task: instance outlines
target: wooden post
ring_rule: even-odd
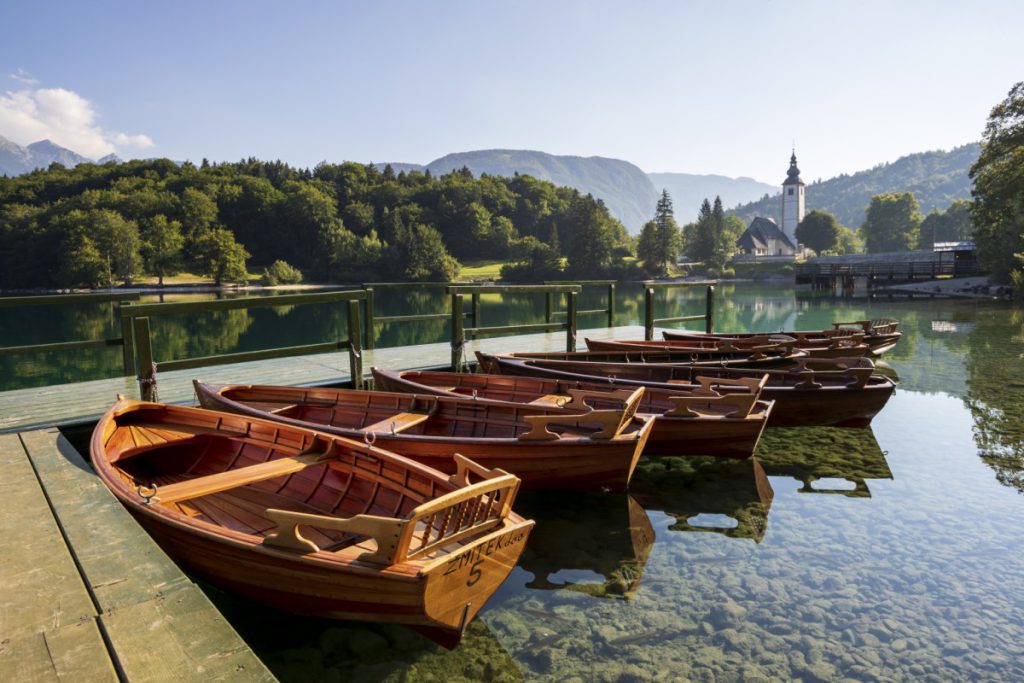
[[[365,340],[365,348],[370,350],[374,349],[375,339],[375,322],[374,299],[374,292],[373,288],[364,288],[366,295],[365,304],[366,312],[365,319],[366,323]]]
[[[567,321],[566,326],[566,348],[567,352],[572,352],[576,351],[577,324],[577,299],[578,293],[573,291],[565,292],[566,296]]]
[[[137,355],[138,378],[140,389],[140,398],[144,401],[156,401],[156,379],[154,369],[149,317],[138,317],[133,319],[134,343]]]
[[[654,325],[654,289],[650,287],[646,287],[644,295],[644,314],[645,340],[649,341],[653,339]]]
[[[608,327],[614,327],[615,309],[615,301],[616,287],[615,283],[609,283],[608,288]]]
[[[123,341],[122,351],[123,353],[123,370],[124,376],[132,376],[135,372],[135,349],[133,341],[133,336],[132,319],[125,314],[125,307],[130,306],[130,301],[121,301],[118,305],[118,311],[120,315],[121,334]]]
[[[480,292],[474,291],[471,295],[471,306],[473,326],[475,328],[481,327],[480,314]]]
[[[360,304],[358,300],[348,300],[347,305],[347,318],[351,383],[354,389],[363,389],[363,374],[361,348],[361,342],[362,332],[360,326],[360,317],[359,312]]]
[[[465,339],[463,321],[463,295],[454,292],[451,296],[451,367],[453,372],[461,372]]]
[[[714,298],[715,290],[714,285],[708,285],[706,293],[706,314],[705,318],[706,328],[706,333],[712,333],[714,325]]]
[[[545,319],[545,323],[551,323],[553,319],[554,310],[553,301],[553,293],[549,291],[545,295],[546,300]]]

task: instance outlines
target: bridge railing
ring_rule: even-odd
[[[566,330],[566,351],[575,351],[577,332],[577,298],[582,287],[577,284],[563,284],[559,285],[514,285],[504,286],[482,285],[457,285],[448,287],[446,291],[451,298],[451,368],[458,373],[463,367],[464,347],[467,339],[473,339],[483,336],[496,336],[556,330]],[[565,309],[566,321],[562,322],[547,321],[543,323],[485,327],[480,324],[479,297],[482,293],[563,295],[565,300]],[[474,307],[472,315],[474,327],[466,328],[463,324],[464,295],[471,295]]]
[[[115,315],[131,302],[139,300],[140,296],[138,292],[111,292],[82,294],[9,297],[0,297],[0,308],[7,308],[31,306],[45,306],[98,303],[110,302],[115,308]],[[125,375],[130,375],[133,371],[133,364],[130,349],[130,331],[122,323],[122,337],[57,342],[0,347],[0,356],[30,353],[80,350],[118,346],[122,347],[122,362]]]
[[[254,361],[330,352],[342,349],[348,349],[351,381],[354,387],[360,388],[363,383],[361,349],[360,302],[365,300],[367,294],[362,290],[350,290],[302,294],[186,302],[139,304],[121,307],[122,317],[131,321],[140,393],[143,400],[155,400],[157,395],[156,378],[158,371],[184,370],[223,364]],[[150,317],[246,309],[336,302],[347,302],[347,338],[329,342],[174,360],[154,362]]]
[[[714,324],[714,298],[716,281],[666,282],[650,281],[644,283],[644,318],[645,340],[652,340],[655,326],[659,324],[666,324],[701,320],[705,321],[705,331],[711,334]],[[689,288],[706,286],[705,311],[704,315],[695,315],[658,318],[654,318],[655,298],[655,290],[665,290],[681,288]]]

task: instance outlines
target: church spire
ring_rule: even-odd
[[[794,148],[791,155],[789,168],[787,172],[787,178],[782,185],[804,185],[804,183],[800,177],[800,171],[797,165],[797,160],[795,154],[795,148]]]

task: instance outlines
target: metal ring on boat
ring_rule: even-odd
[[[137,493],[143,500],[142,506],[148,506],[152,504],[152,500],[156,495],[158,491],[158,487],[156,483],[152,483],[147,487],[139,484],[136,488]]]
[[[364,442],[369,446],[373,446],[376,440],[376,432],[366,432],[364,435]]]

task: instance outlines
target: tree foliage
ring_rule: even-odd
[[[833,214],[822,211],[810,211],[796,227],[795,234],[798,242],[819,253],[834,249],[838,241],[841,227]]]
[[[708,199],[704,200],[695,223],[688,225],[685,231],[685,250],[689,257],[703,262],[709,271],[720,272],[736,250],[735,243],[744,229],[742,219],[730,216],[728,220],[724,213],[720,197],[716,197],[713,205]]]
[[[931,250],[935,242],[961,241],[971,240],[973,232],[973,225],[971,217],[972,203],[967,200],[960,199],[955,201],[944,211],[934,210],[923,219],[920,228],[917,248]]]
[[[1014,84],[1006,98],[991,110],[982,139],[980,156],[969,171],[974,183],[972,192],[974,199],[972,215],[979,259],[998,282],[1010,282],[1014,271],[1020,271],[1021,259],[1018,255],[1024,253],[1024,232],[1019,228],[1024,221],[1024,81]]]
[[[913,194],[908,192],[877,195],[873,197],[866,213],[866,220],[860,228],[868,253],[907,251],[913,249],[918,240],[920,225],[922,220],[918,203]]]
[[[553,252],[528,257],[537,264],[559,264],[568,257],[568,270],[576,277],[602,277],[616,272],[632,245],[625,229],[598,199],[526,175],[474,177],[466,168],[440,176],[416,172],[387,172],[359,163],[321,164],[311,171],[284,164],[247,159],[235,163],[194,165],[152,160],[51,169],[0,180],[0,237],[9,249],[0,250],[0,287],[55,287],[100,284],[137,277],[143,269],[158,276],[185,267],[231,280],[243,276],[245,253],[251,255],[251,267],[261,270],[282,259],[316,281],[353,282],[373,279],[422,277],[448,279],[458,270],[458,258],[510,258],[535,249],[557,232],[559,242],[547,245]],[[176,246],[175,229],[181,236],[180,252]]]
[[[277,260],[263,271],[261,278],[261,284],[267,286],[271,286],[293,284],[298,284],[302,282],[303,276],[300,270],[292,266],[283,260]]]
[[[679,257],[682,247],[681,231],[675,219],[672,202],[667,190],[664,189],[656,207],[654,219],[643,226],[637,242],[637,257],[643,261],[648,271],[656,275],[666,275],[668,265],[676,262]]]

